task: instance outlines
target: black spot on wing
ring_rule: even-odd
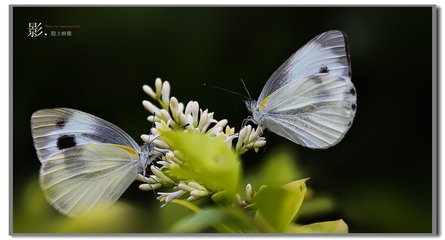
[[[355,111],[357,106],[356,105],[354,102],[351,106],[352,110]]]
[[[65,125],[67,121],[65,119],[61,119],[63,120],[60,120],[56,122],[56,126],[59,128],[64,128]]]
[[[356,94],[356,92],[354,88],[352,87],[349,91],[349,93],[353,95],[354,97]]]
[[[330,70],[329,69],[327,66],[322,65],[319,70],[319,73],[329,73]]]
[[[60,150],[73,147],[76,146],[76,142],[75,137],[74,135],[61,135],[57,140],[57,146],[59,150]]]

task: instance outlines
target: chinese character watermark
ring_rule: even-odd
[[[30,37],[34,38],[39,36],[43,33],[41,25],[41,23],[34,22],[30,22],[28,26],[28,30],[29,32],[28,37]]]
[[[61,25],[47,24],[43,24],[40,22],[29,22],[28,27],[28,37],[30,37],[35,38],[41,36],[39,35],[54,37],[68,38],[73,36],[73,29],[77,31],[80,27],[80,25]]]

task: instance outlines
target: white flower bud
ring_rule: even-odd
[[[185,127],[189,129],[194,129],[195,125],[194,127],[194,119],[192,115],[189,114],[185,116],[187,117],[186,121],[186,124],[184,125],[188,125]]]
[[[259,139],[257,140],[253,143],[253,144],[251,148],[258,148],[262,147],[266,145],[266,140],[264,139]]]
[[[166,199],[165,202],[167,202],[167,203],[172,201],[174,199],[182,195],[185,192],[182,190],[180,190],[169,194]]]
[[[165,81],[162,86],[162,102],[163,102],[167,105],[169,104],[170,92],[170,85],[168,81]]]
[[[171,97],[170,100],[170,110],[172,114],[173,119],[177,122],[179,119],[179,115],[180,117],[181,112],[178,111],[178,101],[175,97]]]
[[[160,115],[162,119],[166,122],[167,122],[172,119],[171,118],[171,117],[168,111],[164,109],[161,109],[160,111]]]
[[[207,191],[199,190],[192,190],[190,193],[191,196],[198,197],[203,197],[208,196],[208,192]]]
[[[249,135],[249,140],[247,141],[251,142],[254,141],[261,135],[262,131],[261,127],[259,127],[255,130],[256,129],[252,129],[252,132],[250,136]]]
[[[178,184],[178,188],[185,191],[190,192],[194,190],[193,188],[182,182]]]
[[[207,189],[198,183],[193,181],[189,181],[191,182],[188,182],[188,186],[189,186],[195,189],[200,190],[207,191]]]
[[[156,95],[155,93],[150,86],[147,85],[143,85],[143,91],[152,98],[155,99],[156,99]]]
[[[178,112],[181,112],[181,114],[184,110],[184,104],[181,102],[179,102],[178,105]]]
[[[198,122],[199,106],[198,102],[194,101],[190,101],[187,105],[185,109],[185,114],[187,115],[191,115],[193,118],[193,120],[191,124],[194,126],[192,127],[196,127],[196,126]]]
[[[248,131],[247,127],[245,127],[241,129],[238,135],[238,140],[236,146],[236,150],[239,150],[241,148],[244,141],[247,135],[247,131]]]
[[[251,199],[253,195],[252,188],[251,184],[247,184],[246,187],[245,191],[246,195],[246,201],[249,201],[247,202],[251,201]]]
[[[137,181],[146,182],[148,182],[149,178],[145,177],[140,174],[138,174],[136,178]]]
[[[197,200],[198,198],[194,196],[189,196],[187,199],[187,201],[191,202]]]
[[[147,119],[148,121],[153,123],[156,122],[160,122],[161,120],[160,118],[154,115],[151,115],[147,117]]]
[[[160,135],[160,131],[156,128],[151,128],[151,130],[150,130],[152,135],[154,135],[156,137]],[[156,123],[158,123],[157,121]]]
[[[152,140],[155,139],[155,136],[146,134],[142,134],[141,137],[142,140],[147,143],[151,143]]]
[[[159,183],[149,184],[146,183],[144,184],[139,185],[139,189],[145,191],[149,191],[157,189],[163,186]]]
[[[223,134],[222,131],[222,127],[214,127],[216,126],[212,127],[209,131],[207,131],[210,136],[219,136]],[[224,141],[224,138],[223,139]]]
[[[205,130],[204,128],[207,124],[207,127],[210,123],[208,119],[208,116],[207,111],[206,109],[203,113],[202,110],[200,115],[201,115],[198,126],[199,131],[204,132]]]
[[[252,131],[252,127],[253,126],[250,125],[246,126],[247,131],[246,134],[246,135],[243,142],[246,143],[247,143],[250,137],[250,135]]]
[[[150,165],[150,169],[153,174],[157,177],[159,178],[159,180],[163,181],[169,184],[174,184],[174,181],[172,180],[168,177],[161,171],[159,169],[152,165],[151,167]]]
[[[159,139],[154,139],[152,142],[152,144],[156,146],[157,147],[161,148],[168,149],[169,147],[165,142]]]
[[[156,78],[155,82],[156,98],[159,98],[161,94],[162,84],[162,80],[160,78]]]
[[[179,123],[178,123],[181,127],[185,127],[188,123],[189,124],[187,116],[185,114],[181,113],[179,116]],[[190,115],[189,116],[192,118]]]
[[[151,102],[144,100],[142,103],[145,109],[151,113],[152,114],[156,114],[156,115],[160,113],[160,109],[151,103]]]

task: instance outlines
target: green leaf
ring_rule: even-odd
[[[179,221],[171,228],[171,232],[180,233],[185,233],[200,232],[207,229],[211,227],[215,228],[217,231],[222,232],[238,233],[243,232],[258,232],[258,230],[254,224],[251,218],[239,209],[229,208],[208,208],[202,210],[198,213],[184,218]]]
[[[265,160],[259,167],[248,173],[243,185],[249,183],[253,186],[257,187],[261,185],[274,186],[280,186],[295,179],[300,179],[304,177],[302,172],[298,168],[296,163],[298,159],[295,153],[291,150],[287,148],[281,147],[271,151],[265,158]]]
[[[256,219],[267,223],[277,232],[284,232],[290,223],[294,220],[303,201],[306,190],[305,181],[308,179],[303,179],[286,184],[280,187],[267,187],[257,193],[254,199],[257,209]]]
[[[228,145],[219,139],[213,138],[203,134],[197,133],[188,133],[176,131],[172,131],[163,133],[162,138],[171,148],[180,152],[184,158],[185,162],[180,168],[171,169],[169,173],[180,179],[189,180],[193,180],[203,184],[210,189],[215,192],[224,190],[229,198],[234,195],[238,186],[240,175],[240,163],[237,155]]]
[[[294,225],[290,225],[288,228],[286,232],[289,233],[315,233],[336,234],[344,234],[348,233],[348,227],[346,223],[341,219],[340,220],[315,223],[302,226]]]
[[[201,211],[201,209],[197,206],[190,202],[180,199],[173,199],[171,202],[189,209],[190,210],[196,213]]]

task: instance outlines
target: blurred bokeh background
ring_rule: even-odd
[[[302,176],[311,178],[308,184],[314,195],[330,198],[323,214],[302,216],[301,223],[342,219],[349,225],[350,232],[382,233],[431,232],[433,204],[432,148],[432,94],[432,45],[432,7],[220,7],[105,7],[95,8],[73,7],[13,7],[13,91],[12,95],[13,107],[13,232],[162,232],[188,211],[172,205],[161,209],[153,193],[138,190],[137,184],[133,184],[113,208],[97,218],[79,222],[72,221],[57,213],[44,199],[38,184],[39,163],[32,142],[30,127],[30,115],[39,108],[68,107],[85,111],[107,120],[119,126],[140,142],[139,136],[152,126],[145,120],[148,114],[141,105],[142,100],[150,98],[142,92],[142,84],[153,85],[156,77],[170,81],[173,95],[183,102],[194,100],[215,113],[215,119],[229,119],[229,124],[237,129],[249,114],[240,98],[222,91],[201,86],[205,83],[244,93],[240,78],[245,81],[253,98],[257,97],[268,78],[288,57],[313,37],[322,32],[334,29],[342,30],[348,35],[352,62],[352,80],[357,90],[358,108],[353,125],[343,140],[336,146],[326,150],[311,150],[294,144],[269,132],[267,147],[258,153],[250,152],[242,156],[245,172],[253,172],[267,155],[291,154]],[[47,35],[34,38],[27,37],[29,22],[41,22]],[[51,36],[51,31],[71,31],[72,36]],[[70,25],[76,28],[56,29],[55,25]],[[275,166],[278,175],[288,166]]]

